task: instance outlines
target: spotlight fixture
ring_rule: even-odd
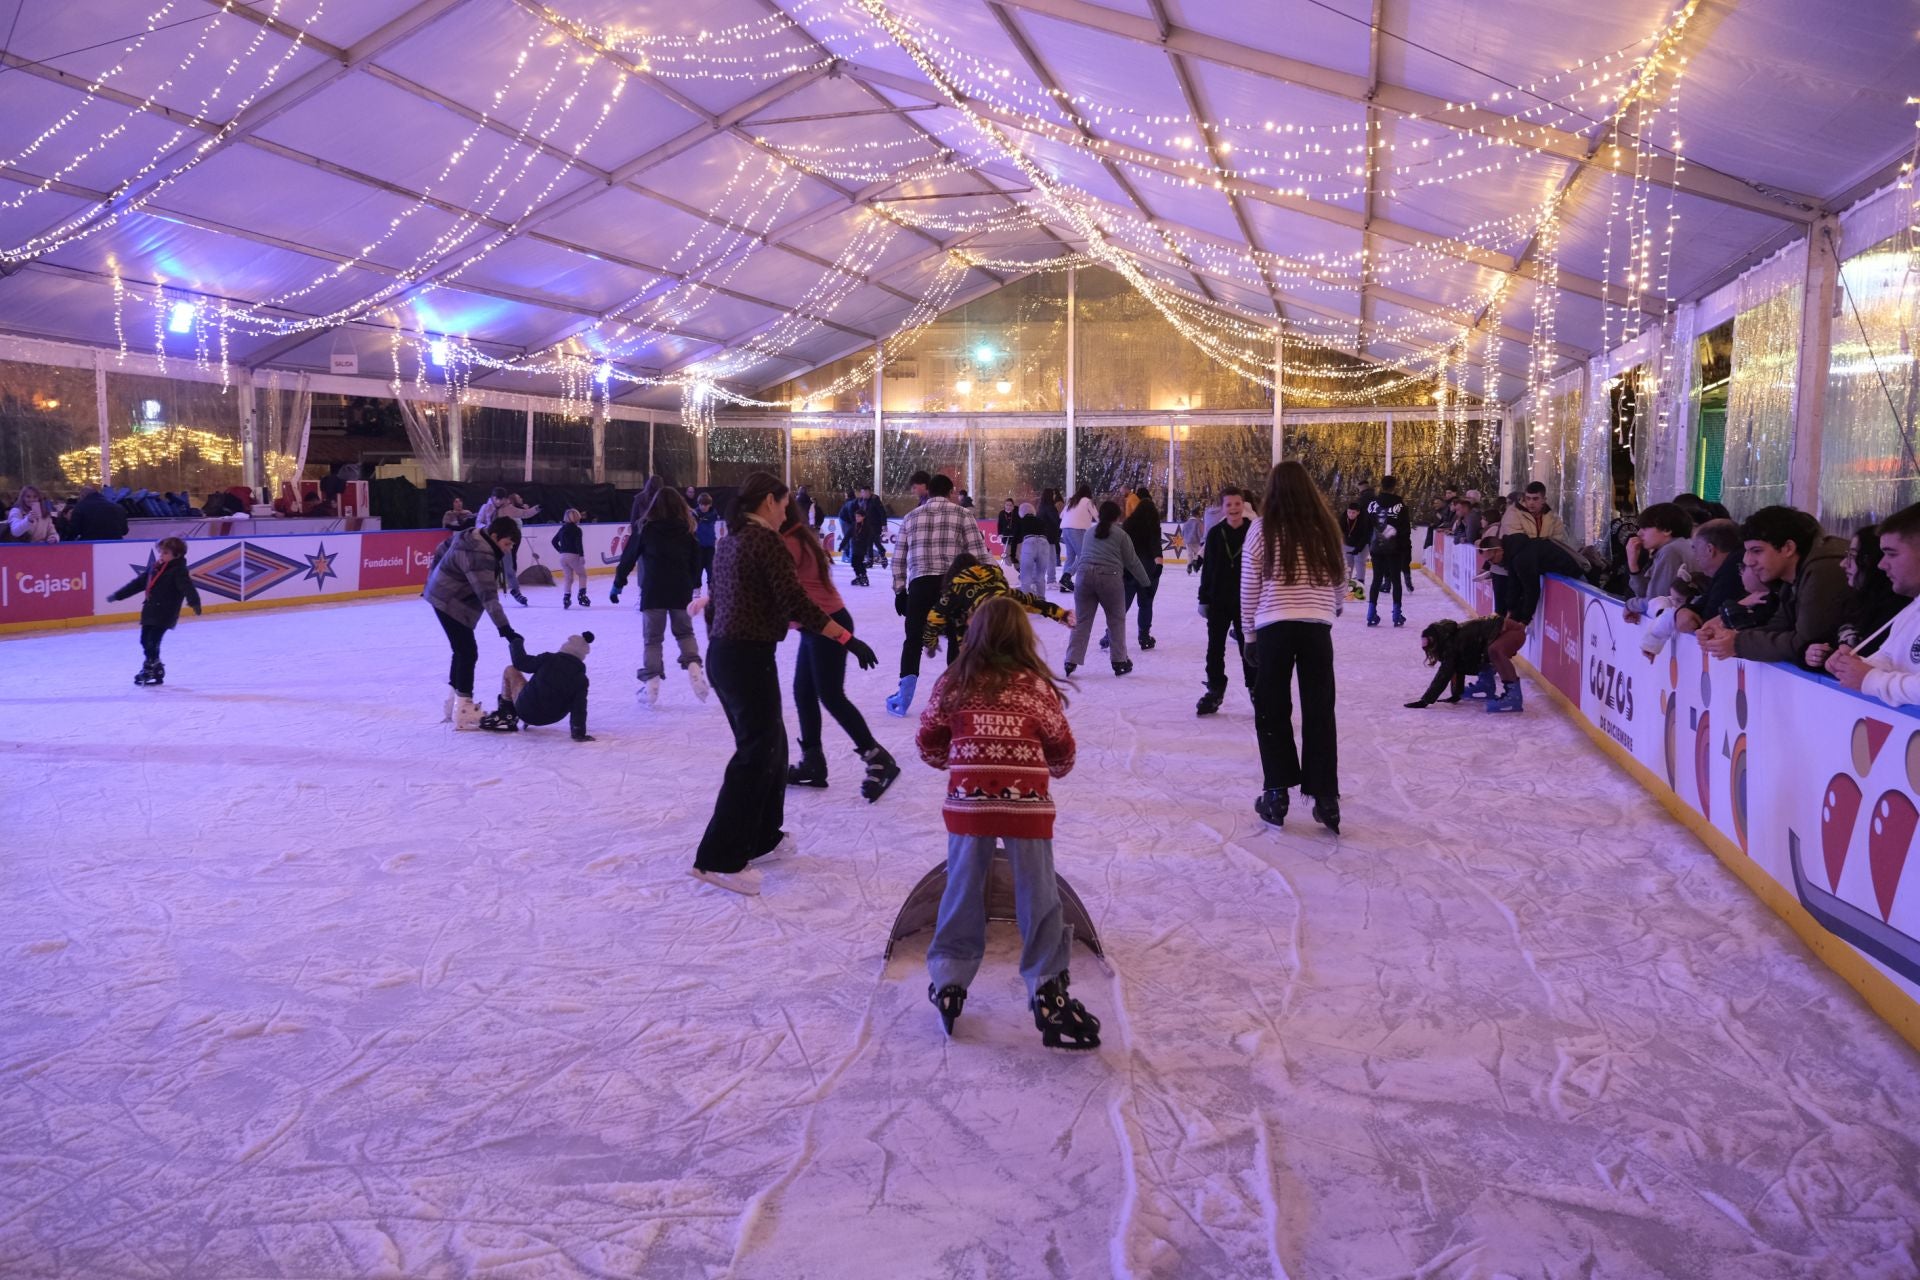
[[[175,334],[186,334],[192,332],[197,309],[194,304],[185,302],[175,302],[170,307],[167,325],[168,332]]]

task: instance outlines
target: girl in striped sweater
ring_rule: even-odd
[[[1289,789],[1297,785],[1312,802],[1313,818],[1337,834],[1340,822],[1332,626],[1347,581],[1344,541],[1333,513],[1300,462],[1286,461],[1273,466],[1259,515],[1249,526],[1242,558],[1241,603],[1242,634],[1252,639],[1244,655],[1257,672],[1254,692],[1256,731],[1263,773],[1263,791],[1254,808],[1263,821],[1280,827],[1288,811]],[[1292,726],[1292,682],[1298,670],[1302,727],[1297,747]]]
[[[917,744],[925,763],[950,772],[943,812],[948,833],[948,878],[928,956],[930,997],[950,1034],[984,954],[987,880],[998,840],[1008,852],[1022,937],[1021,971],[1030,995],[1029,1005],[1046,1046],[1088,1050],[1099,1045],[1099,1021],[1069,994],[1067,968],[1072,934],[1063,921],[1052,859],[1054,809],[1048,782],[1073,768],[1076,745],[1065,715],[1064,687],[1039,653],[1036,638],[1021,606],[1007,596],[994,596],[975,608],[961,651],[937,683],[919,725]]]

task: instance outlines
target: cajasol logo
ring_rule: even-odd
[[[89,575],[84,572],[72,577],[59,577],[22,571],[14,576],[14,588],[17,593],[27,596],[51,597],[72,592],[90,592]]]

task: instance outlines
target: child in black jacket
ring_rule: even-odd
[[[571,739],[580,743],[594,740],[586,731],[589,680],[583,663],[594,637],[590,631],[568,637],[557,652],[529,655],[517,633],[510,637],[511,665],[503,672],[502,689],[497,709],[483,717],[479,727],[488,731],[509,733],[517,731],[520,721],[530,725],[548,725],[570,716]]]
[[[140,686],[159,685],[164,682],[165,668],[160,659],[161,642],[165,633],[177,624],[183,604],[190,604],[197,617],[202,614],[202,603],[185,561],[186,543],[178,537],[169,537],[157,544],[154,560],[147,571],[139,574],[108,598],[117,601],[145,591],[141,614],[140,641],[145,661],[133,682]]]

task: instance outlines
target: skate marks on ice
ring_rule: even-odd
[[[749,903],[684,877],[730,743],[721,713],[674,681],[654,713],[631,702],[640,628],[629,610],[596,634],[592,746],[555,731],[453,737],[438,721],[444,643],[417,601],[190,623],[169,639],[169,685],[124,691],[131,636],[108,630],[0,642],[57,715],[26,708],[0,728],[0,791],[11,839],[0,952],[10,963],[0,1034],[0,1275],[948,1276],[1795,1276],[1912,1274],[1920,1098],[1913,1058],[1706,854],[1546,707],[1495,723],[1469,709],[1401,710],[1421,678],[1412,637],[1441,600],[1422,590],[1406,632],[1339,626],[1346,834],[1336,839],[1299,812],[1277,834],[1255,820],[1251,716],[1236,682],[1219,717],[1195,721],[1202,637],[1186,578],[1163,579],[1159,645],[1123,680],[1091,662],[1072,701],[1081,767],[1060,784],[1059,866],[1097,919],[1117,976],[1076,951],[1075,990],[1105,1023],[1097,1053],[1047,1053],[1026,1010],[1012,930],[999,926],[954,1042],[925,998],[922,936],[879,971],[888,921],[943,849],[939,775],[913,762],[912,724],[879,712],[894,672],[849,672],[850,692],[907,772],[877,806],[858,801],[858,764],[829,722],[830,789],[788,797],[801,854],[767,869],[767,896]],[[866,635],[898,636],[886,593],[850,593]],[[523,627],[535,649],[558,643],[568,622],[531,609]],[[482,694],[505,660],[483,635]]]

